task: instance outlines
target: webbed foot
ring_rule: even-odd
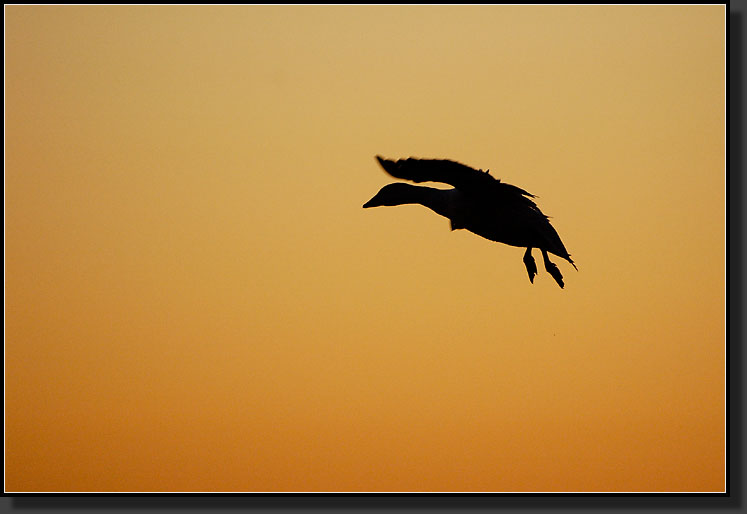
[[[547,252],[543,248],[542,252],[545,268],[547,271],[555,280],[561,288],[564,288],[563,276],[557,266],[549,260]]]
[[[534,259],[531,254],[532,247],[528,247],[524,255],[523,260],[526,267],[530,282],[533,283],[533,280],[537,273],[537,267]]]

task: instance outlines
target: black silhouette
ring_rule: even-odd
[[[457,162],[447,160],[410,158],[393,161],[375,157],[385,171],[396,178],[410,180],[417,183],[429,181],[447,183],[455,188],[446,190],[400,183],[394,183],[384,186],[373,198],[363,205],[364,208],[408,204],[421,204],[450,220],[452,230],[466,229],[489,240],[519,247],[527,247],[523,259],[531,283],[537,273],[537,267],[531,253],[532,248],[540,248],[545,268],[562,289],[564,285],[563,277],[556,265],[549,260],[548,251],[568,261],[577,270],[576,266],[548,219],[531,199],[535,196],[520,188],[504,183],[490,175],[488,171],[477,170]]]

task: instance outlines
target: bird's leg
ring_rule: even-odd
[[[524,255],[523,260],[528,272],[529,278],[531,283],[533,283],[534,276],[537,274],[537,269],[535,261],[531,254],[532,247],[528,247]]]
[[[555,264],[550,261],[546,249],[541,249],[543,257],[545,267],[547,271],[555,280],[561,288],[564,288],[564,284],[562,275],[558,268]]]

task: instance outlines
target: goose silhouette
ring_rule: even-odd
[[[416,182],[439,182],[451,185],[453,189],[440,189],[398,182],[386,185],[372,198],[364,204],[364,208],[410,204],[420,204],[449,219],[452,230],[465,229],[489,240],[526,249],[523,259],[531,284],[537,272],[537,266],[531,252],[534,247],[540,249],[546,271],[553,277],[560,287],[564,287],[563,277],[557,266],[549,260],[548,252],[566,260],[577,270],[576,265],[549,220],[532,200],[535,196],[520,188],[503,182],[491,176],[489,171],[478,170],[452,160],[408,158],[395,161],[376,156],[377,161],[387,173],[396,178]]]

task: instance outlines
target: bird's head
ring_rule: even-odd
[[[412,191],[415,186],[403,183],[393,183],[385,186],[372,198],[362,206],[365,208],[383,206],[391,206],[400,205],[404,203],[408,203],[412,196]]]

